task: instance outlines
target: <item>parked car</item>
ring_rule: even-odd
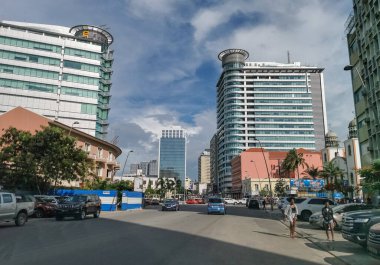
[[[151,200],[151,205],[160,205],[160,203],[159,199],[155,198]]]
[[[368,251],[375,255],[376,255],[380,256],[380,223],[378,223],[374,225],[370,227],[370,228],[367,241],[367,247]]]
[[[58,202],[55,197],[50,197],[48,196],[44,197],[40,196],[42,197],[36,197],[36,205],[34,210],[35,216],[35,217],[39,218],[53,216],[55,215],[56,207],[57,209]]]
[[[226,213],[226,207],[224,201],[224,199],[220,198],[209,198],[207,208],[207,212],[208,214],[217,213],[225,215]]]
[[[283,198],[279,200],[278,207],[283,213],[285,209],[288,204],[290,203],[291,199],[294,199],[296,205],[297,204],[298,204],[302,202],[308,198],[300,197],[286,197],[288,198]]]
[[[374,207],[373,205],[369,205],[358,203],[351,203],[347,204],[344,204],[333,207],[332,208],[334,214],[335,226],[336,228],[340,229],[342,225],[342,218],[344,213],[352,212],[355,211],[373,209]],[[311,215],[309,219],[309,222],[312,226],[317,227],[324,228],[324,226],[322,212],[316,212]]]
[[[262,202],[262,200],[260,199],[251,198],[250,200],[249,198],[248,204],[248,208],[253,209],[261,209],[263,207]]]
[[[193,199],[187,199],[186,202],[186,204],[198,204],[197,200]]]
[[[372,209],[374,210],[356,211],[351,213],[347,213],[343,215],[342,235],[345,239],[363,246],[367,245],[367,239],[370,227],[375,224],[380,223],[380,209]]]
[[[204,199],[200,198],[195,199],[197,202],[197,204],[204,204],[205,203]]]
[[[230,198],[225,198],[223,199],[226,204],[232,204],[236,205],[238,203],[237,200]]]
[[[236,203],[240,205],[246,204],[246,203],[248,199],[247,198],[244,198],[236,200]]]
[[[297,205],[299,214],[301,218],[305,221],[309,221],[310,216],[314,213],[317,212],[321,212],[321,211],[327,199],[332,207],[336,203],[332,201],[325,198],[295,198],[295,204]]]
[[[18,199],[14,193],[4,192],[0,192],[0,222],[10,222],[14,221],[17,226],[23,226],[28,220],[29,215],[33,214],[34,210],[34,203],[28,202],[23,202],[20,196]],[[30,209],[32,206],[33,210]]]
[[[27,213],[28,217],[32,216],[34,214],[34,210],[35,208],[36,202],[35,198],[31,195],[19,195],[15,194],[17,203],[20,205],[22,205],[22,207],[27,209]]]
[[[66,200],[58,204],[56,211],[56,220],[63,220],[63,218],[67,216],[74,217],[81,220],[85,219],[86,215],[93,214],[94,218],[98,218],[100,214],[101,210],[101,203],[100,198],[96,195],[77,195],[70,197]]]
[[[162,207],[162,211],[179,211],[179,202],[177,200],[173,199],[168,199],[164,200]]]

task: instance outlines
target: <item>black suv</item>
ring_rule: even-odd
[[[370,227],[375,224],[380,223],[380,209],[374,209],[372,210],[362,211],[358,211],[350,213],[344,214],[343,219],[342,234],[343,238],[352,242],[365,246],[367,243],[367,238],[369,231]]]
[[[85,219],[86,215],[93,214],[94,218],[99,217],[101,209],[101,203],[100,198],[96,195],[76,195],[68,198],[64,201],[59,203],[56,210],[56,220],[61,220],[65,217],[70,216],[75,218],[81,220]]]

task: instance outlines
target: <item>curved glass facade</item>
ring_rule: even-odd
[[[230,160],[244,150],[254,147],[259,147],[258,139],[266,150],[289,150],[295,148],[302,148],[314,150],[319,150],[323,148],[325,125],[322,69],[314,67],[302,67],[299,63],[289,64],[265,63],[245,63],[246,54],[240,50],[228,50],[221,53],[218,58],[222,60],[223,70],[217,85],[217,113],[218,145],[218,164],[217,168],[219,191],[229,193],[231,188],[231,175]]]

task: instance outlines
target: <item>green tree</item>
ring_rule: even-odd
[[[263,188],[263,189],[259,191],[259,195],[264,197],[269,196],[269,190],[267,188]]]
[[[165,197],[166,191],[167,191],[166,186],[166,182],[164,178],[160,177],[160,179],[159,177],[156,183],[156,187],[157,191],[159,194],[161,198]]]
[[[286,194],[286,183],[284,179],[280,179],[280,180],[276,182],[275,187],[274,189],[278,197],[279,196],[285,196]]]
[[[90,173],[92,162],[88,157],[87,153],[76,146],[75,138],[68,136],[60,129],[56,127],[51,127],[49,126],[38,132],[34,135],[34,139],[35,143],[32,150],[39,164],[39,172],[43,179],[44,183],[53,183],[54,188],[56,188],[58,184],[61,185],[63,181],[71,182],[72,181],[83,181]]]
[[[171,192],[175,190],[176,183],[172,179],[168,179],[168,177],[165,181],[166,190],[169,192]]]
[[[303,153],[297,153],[297,149],[293,149],[289,151],[281,166],[287,171],[290,172],[297,172],[298,184],[299,182],[300,175],[299,171],[299,167],[306,168],[304,167],[308,167],[308,166],[304,158],[303,157]]]
[[[7,129],[0,139],[0,165],[1,185],[9,189],[19,189],[36,190],[42,193],[46,192],[50,189],[52,185],[55,187],[65,181],[83,180],[90,175],[92,161],[88,158],[87,153],[76,147],[74,138],[67,136],[65,132],[58,128],[49,126],[37,132],[33,135],[28,132],[20,131],[14,128]]]
[[[314,180],[316,180],[319,175],[320,177],[321,171],[319,169],[313,166],[309,167],[307,167],[307,168],[304,172],[304,174],[309,176]]]
[[[40,180],[37,173],[38,166],[34,155],[31,151],[33,144],[33,136],[28,132],[20,131],[14,128],[9,128],[4,133],[0,139],[0,184],[7,189],[13,190],[16,189],[39,190],[39,185]]]
[[[154,190],[152,186],[152,182],[150,179],[148,182],[147,189],[145,190],[145,194],[149,195],[154,194],[156,193],[155,188]]]
[[[359,173],[363,179],[362,183],[363,189],[364,190],[368,191],[369,194],[372,194],[377,191],[380,191],[380,159],[377,159],[372,162],[371,166],[367,167],[365,167],[359,170]]]
[[[329,183],[329,178],[333,178],[334,179],[333,183],[334,185],[338,185],[338,181],[337,178],[340,177],[342,178],[344,174],[344,171],[342,170],[331,161],[324,165],[322,170],[320,173],[321,176],[325,178],[326,182]]]

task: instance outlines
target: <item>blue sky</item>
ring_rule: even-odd
[[[69,27],[80,24],[105,25],[115,38],[113,46],[115,54],[110,120],[109,138],[119,135],[119,145],[125,152],[131,149],[135,151],[130,157],[128,164],[157,158],[158,150],[158,137],[162,127],[179,124],[189,130],[188,161],[188,175],[195,179],[197,175],[197,158],[203,149],[208,147],[209,141],[216,127],[215,85],[220,73],[220,63],[217,58],[219,52],[228,48],[241,48],[250,52],[250,61],[269,61],[286,62],[288,49],[290,52],[292,61],[299,61],[304,64],[324,67],[326,97],[329,127],[338,133],[340,139],[344,140],[347,134],[347,124],[353,117],[353,103],[349,73],[343,71],[343,67],[348,63],[348,55],[344,30],[344,24],[352,8],[352,2],[345,0],[330,1],[326,0],[232,0],[228,1],[210,0],[111,0],[1,0],[0,20],[9,20],[60,25]],[[119,160],[124,161],[126,155],[122,155]]]

